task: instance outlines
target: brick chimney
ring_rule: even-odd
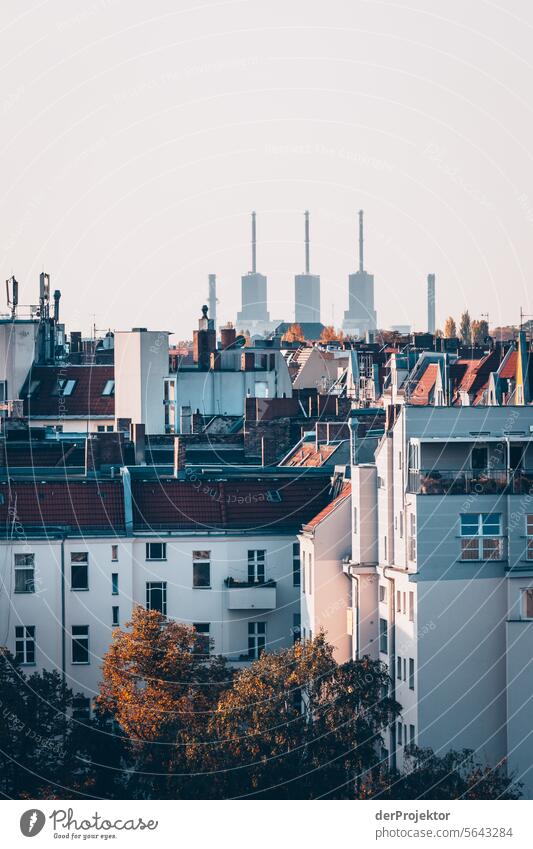
[[[235,343],[236,337],[236,332],[235,328],[231,325],[227,325],[220,328],[220,332],[221,344],[222,349],[226,349]]]

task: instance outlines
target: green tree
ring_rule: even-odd
[[[480,320],[473,320],[471,329],[473,344],[478,345],[483,343],[484,339],[489,336],[489,331],[488,322],[484,319]]]
[[[471,345],[472,339],[472,333],[470,316],[468,310],[465,310],[461,315],[459,331],[460,337],[463,345]]]

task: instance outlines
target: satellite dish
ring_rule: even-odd
[[[243,335],[238,335],[235,339],[234,344],[230,347],[234,347],[241,348],[245,347],[247,343],[247,338]]]

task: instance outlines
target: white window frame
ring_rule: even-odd
[[[533,587],[525,587],[520,590],[521,596],[520,600],[521,604],[521,619],[528,621],[533,619]],[[531,607],[531,612],[529,616],[527,612],[528,604],[528,598],[530,599],[529,604]]]
[[[460,562],[477,562],[498,561],[503,559],[502,513],[460,513],[460,535],[461,541]],[[498,533],[484,533],[486,516],[498,517]],[[477,517],[477,523],[471,523],[471,527],[476,529],[474,533],[464,533],[463,517]]]
[[[147,562],[148,561],[163,562],[167,560],[167,543],[162,541],[153,541],[151,542],[146,542],[145,558]],[[152,546],[161,546],[161,556],[152,556]]]
[[[247,577],[249,583],[261,584],[266,582],[266,549],[249,549],[247,552],[247,566],[248,570]]]
[[[115,389],[115,379],[108,379],[102,391],[102,396],[113,396]]]
[[[72,665],[89,665],[90,663],[89,625],[71,625],[71,661]],[[81,643],[81,641],[86,642],[87,660],[83,661],[79,660],[74,660],[74,643]],[[84,629],[85,633],[74,634],[74,629]]]
[[[248,622],[248,658],[251,660],[257,660],[266,649],[266,621],[258,621],[254,620],[253,622]]]
[[[154,592],[161,592],[161,610],[157,611],[166,617],[167,609],[167,581],[146,581],[145,594],[146,610],[158,610],[152,604],[151,594]]]
[[[89,556],[88,552],[71,552],[70,557],[70,589],[74,592],[83,592],[89,590]],[[86,566],[86,582],[85,586],[79,587],[74,587],[72,583],[72,575],[73,567],[78,566],[79,565]],[[74,556],[81,559],[73,560]]]
[[[36,663],[36,642],[35,633],[36,629],[35,625],[15,625],[15,656],[20,664],[26,666],[34,666]],[[33,659],[29,660],[29,647],[32,646]],[[22,651],[20,652],[18,647],[22,644]]]
[[[35,553],[28,553],[14,552],[14,570],[15,578],[14,593],[19,594],[35,594]],[[31,573],[30,577],[23,578],[22,582],[26,588],[24,589],[17,589],[17,579],[18,575],[23,573]],[[23,558],[32,558],[27,563],[17,562],[17,560],[21,560]]]

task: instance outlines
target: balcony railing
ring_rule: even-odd
[[[410,469],[408,475],[408,491],[415,494],[438,495],[495,494],[505,493],[521,495],[533,493],[533,471],[527,470],[497,470],[493,469],[471,470],[448,470],[444,469],[416,470]]]

